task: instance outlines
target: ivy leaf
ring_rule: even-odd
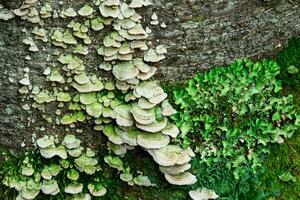
[[[296,116],[295,125],[299,127],[300,125],[300,114],[297,114]]]
[[[186,135],[191,129],[191,125],[189,123],[185,122],[180,126],[180,130],[182,134],[182,135]]]
[[[299,69],[297,68],[293,65],[291,67],[290,65],[287,69],[288,73],[292,74],[296,74],[299,73]]]
[[[272,115],[272,121],[279,121],[281,119],[281,115],[279,111],[278,111]]]
[[[161,112],[162,112],[160,107],[156,107],[155,110],[155,116],[156,120],[158,120],[162,118],[163,117]]]
[[[284,172],[281,176],[280,174],[279,179],[285,182],[290,182],[288,181],[296,182],[297,181],[296,177],[294,177],[291,173],[287,171],[288,172]]]

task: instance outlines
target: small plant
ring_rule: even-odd
[[[3,184],[11,189],[15,189],[18,193],[16,199],[35,199],[39,197],[49,198],[51,197],[58,196],[65,197],[65,199],[91,199],[91,196],[97,197],[105,195],[106,189],[103,184],[101,168],[95,156],[95,154],[90,148],[84,149],[80,144],[80,140],[76,139],[74,135],[67,135],[60,144],[55,143],[53,137],[44,136],[44,137],[37,140],[38,148],[27,152],[19,157],[14,157],[10,154],[5,155],[6,160],[2,167]]]
[[[280,96],[281,82],[275,78],[279,73],[279,66],[273,61],[269,61],[265,60],[260,63],[256,63],[246,59],[244,60],[238,60],[227,68],[215,68],[206,73],[199,74],[189,81],[185,88],[174,91],[174,100],[179,112],[172,117],[181,131],[181,141],[183,145],[194,144],[201,160],[209,165],[220,162],[226,162],[226,168],[234,170],[234,174],[237,179],[245,172],[246,167],[250,167],[254,173],[262,164],[263,156],[267,154],[270,150],[270,144],[275,143],[283,143],[285,139],[292,137],[294,132],[299,124],[299,117],[293,104],[293,96]]]
[[[277,63],[279,64],[281,68],[280,77],[284,85],[291,87],[295,86],[300,84],[300,52],[300,38],[295,38],[290,41],[289,42],[288,46],[281,51],[279,53],[276,58]]]

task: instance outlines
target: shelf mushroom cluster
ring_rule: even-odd
[[[9,187],[16,189],[19,193],[16,199],[25,200],[31,200],[36,198],[41,193],[53,196],[63,192],[72,195],[73,199],[91,199],[92,196],[97,197],[104,196],[106,193],[106,189],[97,178],[98,176],[96,173],[100,171],[100,167],[96,158],[95,160],[95,152],[88,148],[84,152],[84,148],[80,145],[81,141],[73,135],[67,134],[59,145],[57,144],[53,136],[45,136],[37,140],[36,144],[39,150],[41,156],[48,160],[47,164],[43,164],[42,168],[36,168],[35,160],[27,156],[20,167],[21,168],[20,173],[14,176],[8,175],[4,177],[4,184]],[[58,175],[65,175],[68,180],[67,184],[65,186],[59,185],[57,179]],[[89,176],[89,183],[81,183],[79,178],[82,176]]]
[[[56,50],[54,55],[58,55],[57,62],[63,66],[53,68],[45,74],[54,87],[53,91],[40,90],[32,95],[35,102],[39,105],[57,100],[63,108],[67,103],[69,112],[55,122],[75,128],[75,123],[91,119],[95,120],[95,130],[101,131],[109,138],[108,147],[113,154],[121,156],[134,147],[139,146],[146,150],[160,166],[160,170],[165,174],[166,180],[172,184],[181,185],[188,185],[196,182],[195,176],[186,171],[190,168],[189,162],[194,155],[191,149],[184,149],[172,143],[172,139],[176,138],[180,130],[167,119],[176,112],[167,100],[167,95],[156,81],[151,80],[157,69],[152,65],[164,59],[167,52],[166,46],[159,44],[155,45],[151,42],[146,42],[152,31],[149,27],[144,28],[142,24],[142,16],[136,12],[136,9],[151,5],[150,0],[131,0],[130,2],[117,0],[96,0],[93,4],[98,7],[98,12],[92,4],[86,4],[77,11],[72,8],[66,8],[59,12],[59,16],[65,19],[69,18],[72,20],[66,27],[49,30],[42,28],[35,28],[33,33],[36,39],[51,43],[52,47],[64,50],[74,46],[73,53],[78,55],[60,53]],[[111,25],[112,31],[104,37],[101,46],[97,51],[104,61],[99,65],[99,69],[111,72],[114,77],[114,81],[107,81],[96,75],[89,75],[81,57],[89,54],[89,46],[94,42],[92,31],[101,31],[106,25]],[[115,168],[122,171],[122,178],[131,184],[150,186],[149,182],[145,176],[136,177],[129,180],[129,173],[123,169],[120,161],[114,157],[106,157],[105,162]],[[52,144],[41,149],[41,154],[50,158],[54,156],[64,157],[68,155],[78,155],[82,153],[79,148],[70,149],[63,145],[54,148]],[[152,14],[150,26],[159,24],[157,14]],[[50,6],[46,4],[42,7],[45,15],[53,11]],[[94,165],[80,168],[84,173],[91,173],[85,169],[94,171]],[[30,16],[34,19],[40,15],[33,6]],[[32,48],[36,47],[32,38],[25,42]],[[97,165],[87,154],[83,161],[88,160]],[[78,157],[77,161],[81,165],[85,164]],[[74,93],[69,94],[70,88],[75,89]],[[69,187],[81,188],[76,184]],[[51,40],[47,40],[47,34],[50,35]],[[83,19],[83,23],[78,20]]]

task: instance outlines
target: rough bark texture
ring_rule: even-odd
[[[158,27],[154,28],[154,33],[151,38],[154,44],[157,40],[169,47],[167,58],[158,65],[159,69],[158,78],[168,81],[176,81],[188,79],[197,72],[214,66],[227,64],[238,58],[249,57],[259,58],[273,55],[292,37],[300,34],[300,7],[298,2],[286,0],[275,6],[267,6],[262,4],[262,0],[185,0],[155,0],[155,4],[151,9],[158,14],[160,22],[164,22],[169,26],[165,29]],[[31,29],[34,25],[15,19],[10,21],[0,21],[0,122],[0,147],[11,147],[18,148],[23,141],[29,146],[33,133],[43,135],[39,128],[44,127],[47,132],[54,132],[60,135],[61,128],[53,128],[42,120],[39,112],[24,111],[20,106],[24,104],[18,92],[19,86],[18,81],[22,76],[24,67],[30,67],[30,78],[36,83],[45,85],[41,76],[46,64],[46,56],[45,52],[31,54],[32,61],[25,61],[25,56],[29,54],[28,49],[22,42],[24,35],[21,30],[25,28]],[[100,134],[93,131],[87,126],[81,136],[87,144],[93,145],[99,143]],[[91,64],[99,64],[99,60],[88,57]],[[81,6],[83,1],[78,1],[75,7]],[[50,25],[54,25],[57,21],[48,21]],[[152,10],[147,10],[148,16]],[[55,111],[48,110],[49,114]],[[35,124],[31,123],[33,119]]]

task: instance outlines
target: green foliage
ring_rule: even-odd
[[[174,99],[179,111],[173,118],[182,133],[181,136],[184,145],[188,139],[196,146],[196,150],[200,155],[200,160],[210,165],[214,163],[225,162],[227,169],[232,169],[235,177],[237,179],[250,168],[255,174],[262,164],[262,159],[265,154],[270,152],[270,143],[281,143],[284,139],[292,137],[293,133],[297,129],[296,122],[297,115],[293,102],[293,96],[280,96],[281,82],[275,78],[279,73],[279,67],[275,62],[265,60],[260,63],[256,63],[249,60],[238,60],[226,68],[217,67],[205,73],[199,74],[189,81],[187,85],[184,89],[179,89],[174,91]]]
[[[294,136],[281,145],[274,145],[271,150],[271,154],[268,156],[263,164],[265,169],[263,174],[259,177],[259,181],[252,185],[251,189],[248,195],[250,200],[254,193],[264,194],[264,196],[281,200],[296,200],[300,199],[300,161],[299,163],[300,157],[299,153],[300,149],[300,129],[298,129]],[[300,109],[300,98],[299,75],[298,78],[293,74],[288,74],[287,71],[290,66],[296,66],[299,70],[300,62],[300,38],[295,38],[290,41],[288,46],[281,51],[277,56],[276,59],[281,68],[280,78],[283,84],[283,95],[292,94],[294,97],[294,104],[298,112]],[[279,177],[285,173],[289,173],[296,178],[296,182],[291,181],[287,182],[282,181]]]
[[[278,63],[281,68],[280,78],[281,78],[283,84],[289,86],[293,86],[295,83],[299,88],[300,80],[300,72],[299,74],[300,66],[300,38],[294,38],[289,42],[288,46],[281,51],[279,53],[276,58],[277,63]]]
[[[7,197],[12,196],[22,199],[74,199],[79,198],[80,195],[96,196],[103,196],[106,192],[105,186],[106,188],[107,179],[102,171],[93,151],[87,148],[84,152],[82,147],[76,141],[76,147],[74,142],[69,144],[61,142],[62,146],[55,147],[50,140],[45,139],[41,142],[46,148],[36,148],[16,156],[8,152],[4,154],[3,153],[5,161],[1,162],[0,175],[3,185],[2,187]],[[44,152],[47,151],[51,148],[50,154],[51,153],[59,149],[65,151],[69,156],[65,158],[61,158],[59,155],[50,157],[50,156]],[[76,150],[80,151],[77,155],[73,155]],[[70,186],[75,186],[79,186],[75,188]],[[9,187],[5,189],[3,186]]]

